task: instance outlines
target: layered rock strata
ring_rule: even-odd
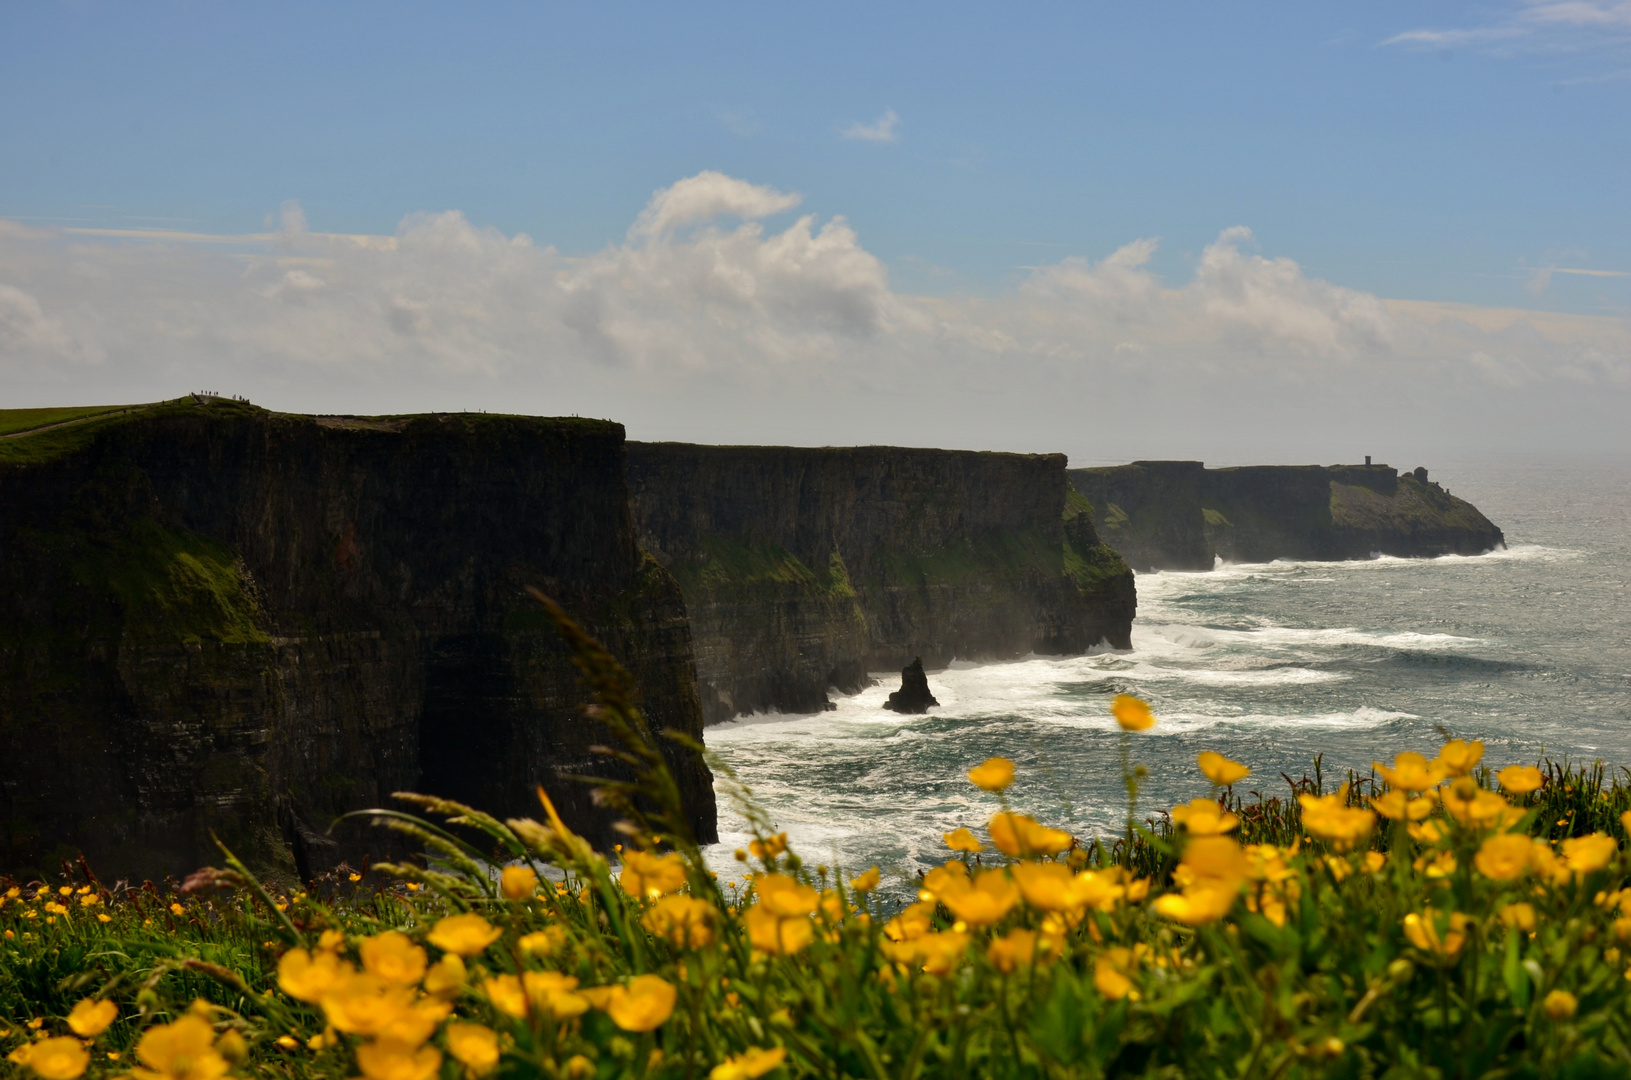
[[[914,656],[937,668],[956,658],[973,660],[1080,652],[1102,643],[1128,648],[1135,601],[1131,573],[1115,553],[1099,542],[1084,500],[1071,497],[1062,455],[1028,455],[877,447],[816,449],[629,443],[628,460],[631,503],[640,543],[676,576],[690,612],[704,712],[709,723],[756,711],[811,712],[827,707],[829,690],[852,691],[869,684],[869,671],[898,670]]]
[[[1262,466],[1210,469],[1195,461],[1142,461],[1123,466],[1070,470],[1072,486],[1093,505],[1092,516],[1099,533],[1137,570],[1210,570],[1218,557],[1229,562],[1263,562],[1277,559],[1338,560],[1365,558],[1380,554],[1408,557],[1481,554],[1505,545],[1502,532],[1470,504],[1430,480],[1424,467],[1403,475],[1387,465],[1321,466]]]
[[[604,839],[608,823],[568,775],[605,769],[590,748],[606,736],[578,712],[584,698],[569,657],[525,586],[552,593],[632,670],[652,724],[701,737],[701,712],[683,600],[671,575],[639,550],[627,508],[622,427],[604,422],[473,415],[361,419],[275,415],[243,404],[203,398],[0,441],[0,870],[18,875],[52,870],[82,849],[103,878],[175,875],[219,858],[211,833],[262,865],[324,864],[376,851],[385,833],[350,824],[325,832],[341,813],[390,803],[393,790],[416,789],[470,802],[497,815],[538,815],[532,785],[543,782],[571,824]],[[711,777],[696,755],[669,748],[695,830],[708,839],[715,831]]]

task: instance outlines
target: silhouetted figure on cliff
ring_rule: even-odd
[[[884,707],[905,714],[921,714],[939,705],[929,689],[921,658],[915,658],[913,663],[902,669],[902,688],[889,695]]]

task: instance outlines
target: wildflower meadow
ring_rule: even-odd
[[[721,885],[688,831],[657,741],[633,704],[627,674],[551,604],[593,696],[625,778],[600,782],[598,800],[620,815],[621,846],[600,852],[564,824],[540,788],[537,819],[496,820],[471,807],[416,794],[371,815],[426,855],[290,890],[267,886],[229,852],[176,889],[109,890],[84,866],[57,882],[0,882],[0,1067],[23,1079],[210,1080],[223,1076],[386,1080],[830,1077],[1575,1077],[1631,1077],[1631,891],[1624,888],[1631,791],[1597,767],[1487,763],[1480,742],[1447,740],[1435,758],[1407,752],[1336,785],[1305,777],[1281,796],[1241,795],[1251,765],[1203,752],[1196,763],[1214,794],[1139,821],[1138,733],[1160,722],[1143,701],[1117,697],[1129,810],[1123,836],[1085,839],[1008,809],[947,832],[944,863],[891,890],[878,867],[809,866],[745,796],[741,809],[756,828],[741,886]],[[968,782],[1000,796],[1024,779],[997,757],[969,768]]]

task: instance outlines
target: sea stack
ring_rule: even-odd
[[[901,689],[889,695],[884,707],[903,714],[924,714],[931,707],[940,705],[929,689],[921,658],[915,658],[911,664],[902,669],[902,684]]]

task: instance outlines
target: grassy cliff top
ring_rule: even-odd
[[[149,422],[164,418],[186,416],[223,420],[252,418],[313,423],[324,428],[395,433],[409,431],[417,422],[456,419],[468,430],[530,421],[554,431],[575,431],[586,434],[622,435],[622,426],[614,421],[567,417],[546,417],[478,412],[395,414],[373,416],[304,414],[273,412],[243,401],[209,396],[190,395],[172,400],[141,404],[0,410],[0,466],[42,464],[89,445],[98,435],[114,427]]]

